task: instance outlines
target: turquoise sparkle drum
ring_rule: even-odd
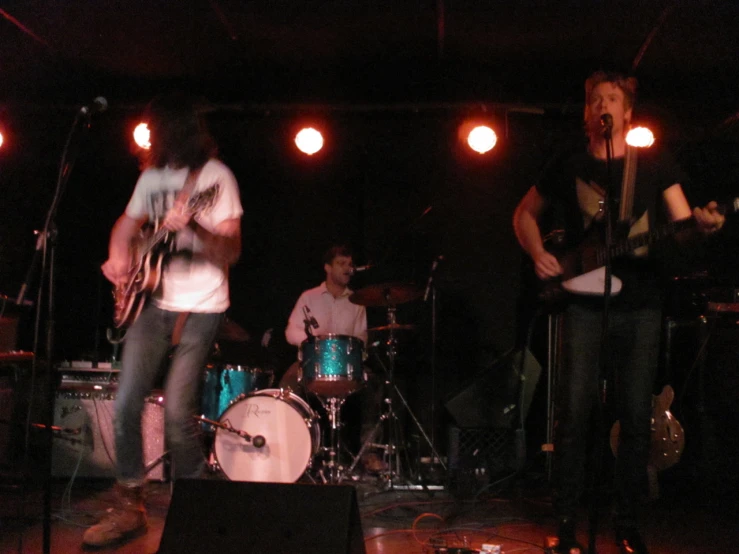
[[[300,363],[299,382],[309,391],[324,397],[345,397],[361,388],[367,382],[363,367],[364,345],[363,341],[353,336],[333,334],[329,334],[310,338],[301,344],[299,356]]]
[[[248,394],[254,391],[270,388],[273,382],[273,371],[244,365],[227,364],[207,366],[202,390],[201,405],[202,415],[208,419],[216,421],[239,396]],[[204,428],[207,432],[212,430],[212,425],[204,423]]]

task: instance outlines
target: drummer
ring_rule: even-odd
[[[335,245],[328,249],[323,258],[326,280],[317,287],[304,291],[300,296],[289,318],[285,334],[288,343],[298,347],[308,338],[307,331],[313,336],[330,334],[349,335],[360,339],[366,346],[367,336],[367,316],[365,307],[350,302],[349,298],[353,291],[348,287],[354,268],[351,249],[344,245]],[[362,430],[360,439],[363,443],[373,429],[382,392],[382,386],[370,371],[368,389],[360,393],[363,416]],[[368,450],[362,458],[362,466],[368,473],[379,473],[387,467],[377,452]],[[298,372],[299,364],[295,363],[287,371],[280,381],[280,388],[290,387],[293,391],[302,391],[298,383]]]
[[[318,286],[302,292],[289,318],[285,334],[288,343],[298,347],[308,338],[307,330],[314,336],[330,334],[349,335],[360,339],[366,345],[367,335],[367,319],[365,306],[350,303],[349,298],[352,292],[348,287],[353,271],[352,251],[345,245],[335,245],[328,249],[323,258],[326,280]],[[297,382],[297,366],[292,366],[282,379],[280,385],[284,387],[289,386],[294,389]]]

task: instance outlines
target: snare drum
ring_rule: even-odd
[[[219,366],[208,366],[205,373],[201,403],[202,415],[208,419],[217,421],[220,416],[236,398],[254,391],[268,388],[272,386],[273,378],[273,371],[248,366],[227,364]],[[206,430],[212,430],[211,425],[205,424]]]
[[[346,335],[329,334],[315,337],[302,342],[299,357],[301,364],[301,370],[299,374],[299,381],[309,391],[321,396],[330,397],[343,397],[348,395],[362,387],[366,380],[362,364],[364,351],[363,341],[355,337]]]
[[[216,430],[214,446],[215,457],[221,469],[230,480],[237,481],[292,483],[298,480],[308,467],[320,444],[320,430],[317,417],[306,402],[288,390],[278,389],[266,389],[249,394],[236,400],[221,416],[220,422],[225,428],[219,426]],[[252,437],[260,435],[265,439],[264,447],[257,448],[229,428],[242,431]]]

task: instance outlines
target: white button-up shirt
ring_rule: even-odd
[[[367,335],[367,320],[365,307],[351,303],[348,297],[354,292],[347,288],[337,299],[328,291],[325,281],[321,285],[303,292],[300,296],[289,318],[285,334],[288,343],[298,347],[307,337],[305,330],[305,319],[304,308],[308,309],[310,315],[318,322],[318,329],[312,329],[313,335],[337,334],[353,336],[361,339],[366,345]]]

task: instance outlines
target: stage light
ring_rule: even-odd
[[[150,140],[150,131],[146,123],[139,123],[135,128],[133,132],[133,137],[136,144],[141,148],[146,150],[150,149],[151,145]]]
[[[324,143],[323,135],[317,130],[311,127],[302,129],[295,135],[295,143],[299,150],[308,155],[312,155],[321,150]]]
[[[2,148],[4,142],[4,138],[2,130],[0,128],[0,148]]]
[[[647,148],[653,145],[655,141],[655,137],[651,130],[646,127],[638,126],[629,130],[626,137],[626,142],[631,146],[636,147]]]
[[[470,131],[467,137],[467,142],[471,149],[481,154],[484,154],[493,149],[497,142],[497,136],[493,129],[486,125],[478,125]]]

